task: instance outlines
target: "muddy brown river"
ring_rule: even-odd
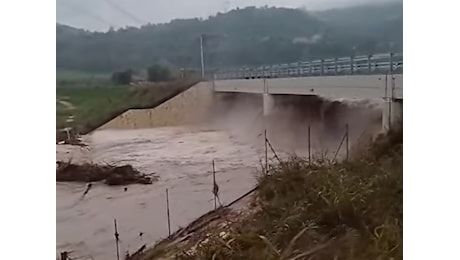
[[[260,121],[260,111],[249,115],[245,109],[234,117],[222,117],[219,128],[209,126],[193,127],[164,127],[148,129],[124,130],[101,130],[83,138],[88,147],[57,145],[57,160],[77,162],[109,163],[117,165],[130,164],[143,173],[154,173],[161,179],[151,185],[128,185],[126,193],[123,186],[109,186],[96,182],[86,196],[82,197],[86,187],[86,183],[56,183],[56,215],[57,231],[56,252],[71,251],[70,257],[74,259],[84,259],[111,260],[116,259],[116,248],[114,232],[114,219],[117,220],[120,243],[120,253],[123,257],[127,251],[133,252],[144,244],[150,245],[168,235],[165,188],[169,189],[171,228],[172,232],[186,225],[198,217],[214,208],[212,189],[212,159],[216,162],[216,180],[219,186],[220,199],[223,204],[229,203],[255,186],[255,178],[265,157],[264,138],[262,129],[269,127],[269,138],[280,158],[291,154],[306,155],[307,147],[306,124],[302,123],[296,130],[291,123],[282,123],[283,116],[274,119],[271,126],[263,125]],[[343,136],[343,127],[339,126],[337,133],[325,139],[318,136],[325,131],[320,128],[312,127],[312,145],[313,153],[334,152]],[[367,126],[360,122],[350,124],[351,144]],[[363,118],[354,111],[352,116],[345,120],[352,122],[351,118]],[[295,117],[292,121],[299,125]],[[269,157],[273,159],[273,154],[269,152]]]
[[[57,183],[56,190],[57,208],[57,252],[66,250],[71,251],[73,256],[104,260],[116,258],[114,231],[114,219],[117,219],[120,236],[120,251],[123,255],[127,251],[133,252],[144,243],[150,244],[168,235],[166,212],[165,189],[169,188],[171,223],[172,231],[191,222],[196,218],[214,208],[212,189],[212,159],[216,162],[216,179],[220,189],[221,203],[228,203],[252,188],[255,182],[254,177],[263,155],[263,139],[259,138],[261,143],[258,147],[242,141],[228,132],[186,127],[162,128],[135,130],[103,130],[84,138],[89,147],[57,146],[57,160],[70,160],[74,162],[91,161],[98,163],[131,164],[143,173],[155,173],[161,177],[159,181],[151,185],[129,185],[127,192],[123,190],[124,186],[111,187],[96,183],[87,195],[82,199],[86,184],[66,183]]]

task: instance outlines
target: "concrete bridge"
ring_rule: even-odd
[[[319,96],[329,99],[382,99],[385,103],[382,116],[382,126],[384,130],[390,129],[392,125],[402,121],[403,101],[403,65],[402,54],[389,53],[373,55],[340,58],[283,64],[253,68],[242,68],[217,71],[214,75],[212,83],[215,92],[258,93],[262,95],[264,115],[269,115],[274,106],[276,95],[282,94]]]

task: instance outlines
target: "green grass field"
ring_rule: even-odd
[[[110,87],[108,88],[115,87],[113,83],[110,79],[111,75],[108,73],[91,73],[75,71],[61,70],[56,71],[56,85],[57,89],[66,88],[105,88]]]
[[[110,79],[110,73],[91,73],[78,71],[66,70],[57,70],[56,73],[56,79],[59,80],[75,80],[96,79],[101,79],[106,80]]]
[[[57,119],[57,128],[69,127],[73,127],[90,123],[109,111],[118,110],[124,108],[129,105],[129,99],[130,91],[129,87],[123,86],[118,87],[94,88],[58,88],[57,91],[56,115]],[[75,107],[72,109],[62,104],[58,101],[67,101]],[[73,114],[75,122],[71,123],[66,123],[66,119]]]
[[[56,128],[61,129],[69,126],[73,129],[72,134],[86,134],[107,122],[128,109],[133,108],[150,108],[154,107],[198,82],[196,78],[147,85],[134,87],[130,86],[115,86],[107,80],[102,78],[96,80],[61,78],[67,84],[57,86],[56,91]],[[66,133],[57,130],[57,140],[60,141],[66,138]],[[70,116],[73,116],[73,122],[67,122]]]

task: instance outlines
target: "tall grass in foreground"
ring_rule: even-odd
[[[299,158],[292,158],[272,168],[267,175],[259,176],[259,188],[257,196],[257,204],[260,209],[248,219],[240,221],[229,230],[229,237],[224,241],[217,235],[212,235],[209,243],[198,248],[193,257],[182,252],[177,258],[182,259],[326,259],[402,259],[403,245],[403,215],[402,128],[385,136],[381,136],[362,155],[351,161],[339,163],[322,162],[311,165]]]

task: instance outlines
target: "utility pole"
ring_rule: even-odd
[[[207,40],[208,41],[218,38],[226,38],[228,37],[224,35],[212,34],[208,34],[202,33],[200,36],[200,46],[201,64],[201,73],[203,80],[205,76],[205,67],[204,52],[204,48]]]
[[[204,58],[203,46],[204,34],[201,34],[200,37],[200,45],[201,61],[201,71],[202,77],[204,80],[205,75]]]

